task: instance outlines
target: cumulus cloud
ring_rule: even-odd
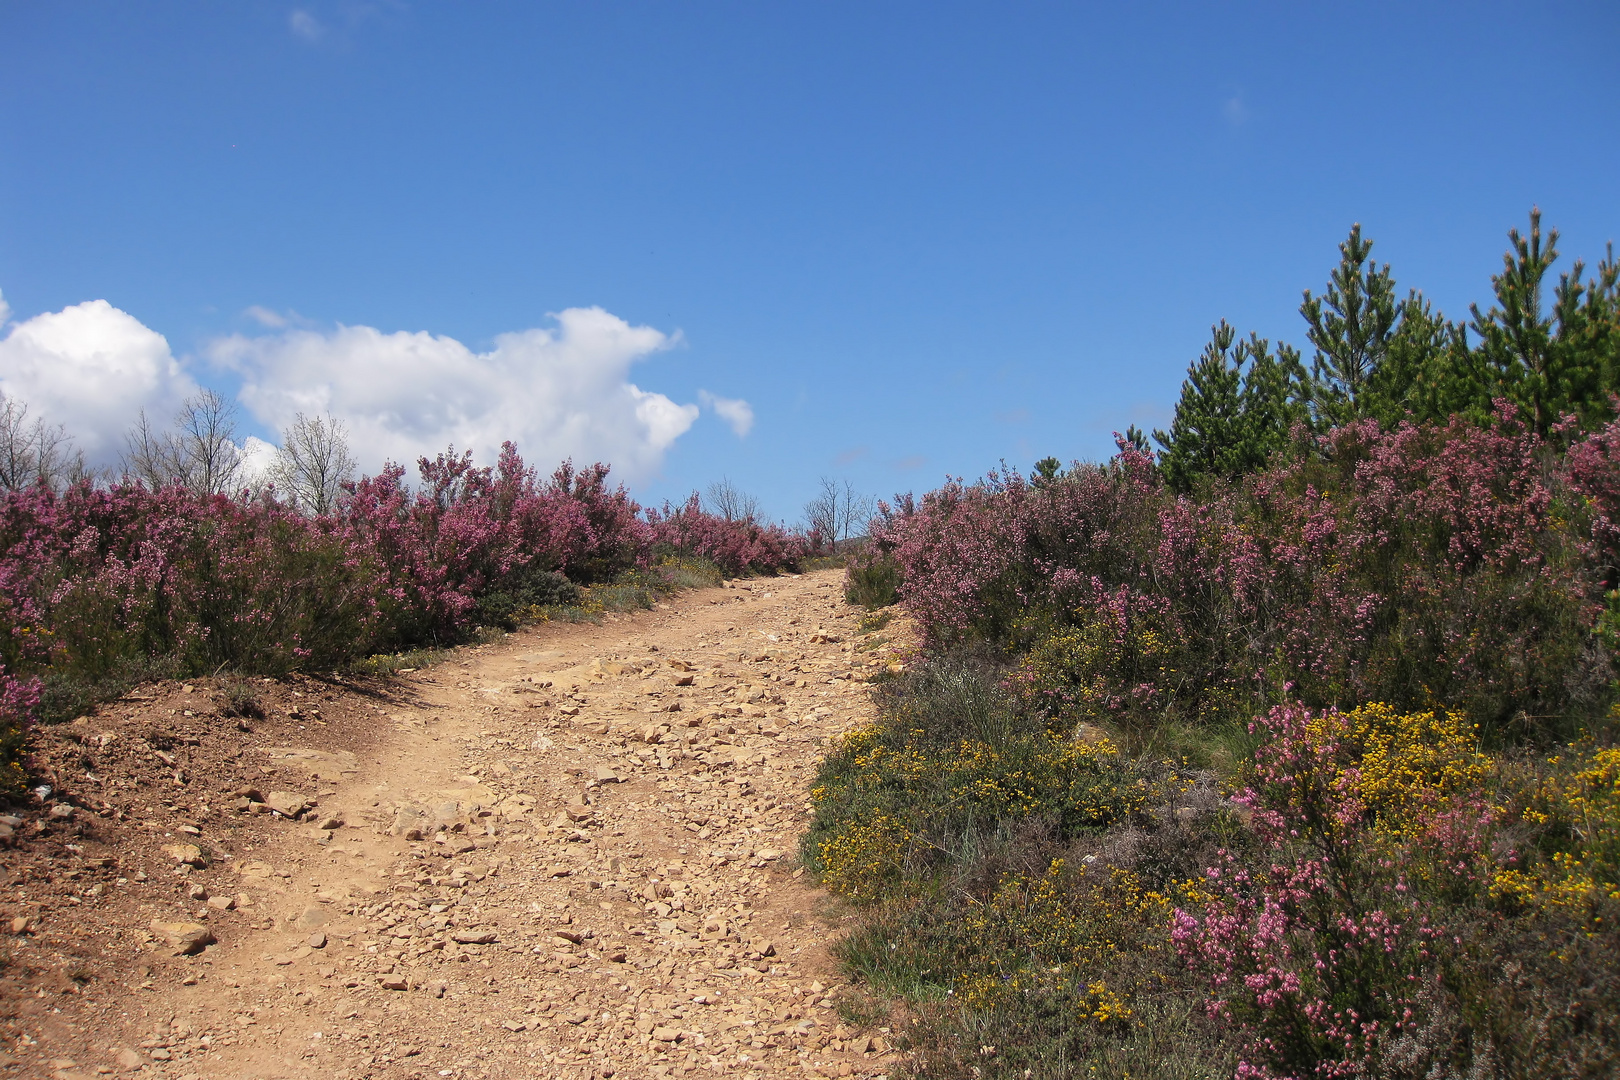
[[[242,443],[240,461],[241,477],[244,484],[251,488],[258,488],[269,481],[278,457],[278,449],[276,445],[254,436],[248,436]]]
[[[628,381],[631,365],[675,344],[678,339],[651,327],[633,325],[599,308],[571,308],[553,316],[556,326],[500,335],[489,352],[475,352],[453,338],[421,332],[386,332],[366,326],[341,326],[329,332],[290,328],[260,337],[234,335],[211,344],[209,357],[242,376],[241,402],[261,423],[280,431],[298,414],[331,414],[344,421],[361,469],[374,470],[385,458],[407,463],[452,444],[490,462],[504,439],[513,439],[529,461],[544,464],[566,458],[609,461],[624,479],[633,480],[655,473],[667,448],[698,419],[698,405],[679,403]]]
[[[0,390],[27,403],[32,414],[66,426],[92,465],[109,465],[117,461],[124,435],[142,408],[161,426],[198,387],[173,356],[165,338],[104,300],[94,300],[18,322],[0,341]]]
[[[699,390],[700,401],[710,408],[729,425],[738,438],[743,438],[748,434],[754,424],[754,415],[751,405],[745,400],[720,397],[705,390]]]

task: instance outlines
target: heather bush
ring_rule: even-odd
[[[1612,516],[1620,484],[1614,425],[1575,439],[1564,456],[1505,409],[1488,428],[1462,422],[1381,430],[1370,420],[1299,440],[1268,469],[1238,482],[1209,484],[1194,495],[1174,495],[1160,483],[1150,460],[1127,442],[1107,466],[1080,465],[1035,485],[1001,474],[887,505],[873,525],[870,560],[895,563],[900,597],[932,648],[978,640],[1023,663],[1022,692],[1058,722],[1077,723],[1105,716],[1120,724],[1216,724],[1232,728],[1285,699],[1324,709],[1377,700],[1408,710],[1445,703],[1470,715],[1491,743],[1565,741],[1605,712],[1615,695],[1613,654],[1598,631],[1615,620],[1605,596],[1620,584]]]
[[[469,640],[482,627],[510,630],[526,619],[591,616],[592,612],[646,608],[671,587],[718,583],[719,573],[772,572],[790,567],[806,545],[776,526],[724,521],[691,504],[677,512],[643,512],[622,486],[610,486],[606,464],[579,468],[567,461],[544,478],[507,443],[493,467],[479,467],[455,449],[417,461],[418,484],[408,486],[400,464],[346,485],[325,514],[307,514],[264,495],[229,497],[176,485],[153,489],[128,480],[99,488],[85,481],[58,492],[44,485],[7,492],[0,513],[0,664],[34,689],[0,718],[0,766],[14,767],[23,741],[24,715],[66,720],[144,679],[230,672],[277,675],[294,670],[324,670]]]
[[[755,521],[751,518],[732,519],[706,512],[695,492],[684,505],[677,507],[666,504],[661,511],[648,510],[653,552],[667,556],[687,556],[707,560],[727,575],[738,576],[753,573],[775,573],[795,567],[808,548],[804,538],[777,525]]]
[[[39,702],[40,687],[37,679],[20,679],[0,670],[0,796],[15,796],[25,787],[26,775],[20,764],[26,738]]]

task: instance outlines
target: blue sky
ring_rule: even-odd
[[[1321,287],[1349,225],[1359,220],[1402,287],[1418,286],[1454,319],[1488,295],[1510,229],[1539,203],[1566,253],[1595,263],[1620,226],[1620,6],[1609,3],[1274,5],[304,3],[0,3],[0,283],[16,337],[35,317],[73,309],[74,319],[40,324],[32,360],[111,335],[165,364],[137,326],[162,334],[174,363],[149,401],[201,384],[243,396],[247,432],[274,439],[276,418],[309,401],[371,412],[365,449],[394,448],[410,432],[514,430],[537,453],[615,449],[644,501],[679,496],[724,474],[791,520],[824,474],[884,495],[1041,457],[1101,458],[1126,424],[1165,425],[1184,374],[1217,318],[1301,345],[1300,290]],[[132,394],[91,363],[82,390],[5,369],[7,393],[38,387],[46,414],[105,446]],[[451,373],[410,385],[432,401],[403,404],[401,348]],[[427,415],[441,397],[483,418],[456,429]],[[744,436],[706,403],[745,400],[754,419]],[[349,365],[350,389],[305,395],[331,365]],[[547,314],[595,307],[597,317],[558,325]],[[98,299],[130,317],[124,322],[75,306]]]

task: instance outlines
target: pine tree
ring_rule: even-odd
[[[1241,426],[1241,373],[1230,352],[1236,332],[1224,319],[1212,329],[1212,337],[1199,358],[1189,367],[1169,433],[1156,429],[1153,436],[1163,449],[1159,463],[1168,484],[1176,491],[1189,492],[1200,477],[1211,474],[1227,475],[1228,456],[1238,440]]]
[[[1159,462],[1167,483],[1180,493],[1191,490],[1204,477],[1232,478],[1260,469],[1272,453],[1286,444],[1292,422],[1304,417],[1302,386],[1305,376],[1297,351],[1284,344],[1273,357],[1269,342],[1252,334],[1245,340],[1237,340],[1235,330],[1224,320],[1212,329],[1212,340],[1189,369],[1170,431],[1155,430],[1153,437],[1163,448]]]
[[[1442,421],[1456,412],[1484,421],[1491,404],[1482,365],[1467,347],[1465,328],[1442,317],[1418,291],[1412,290],[1400,307],[1396,330],[1390,337],[1384,359],[1375,370],[1362,396],[1362,414],[1374,418],[1386,429],[1402,421]]]
[[[1584,264],[1577,259],[1571,271],[1560,276],[1550,317],[1544,314],[1543,291],[1545,277],[1557,258],[1558,230],[1550,229],[1543,244],[1540,208],[1532,208],[1528,237],[1512,229],[1502,273],[1491,278],[1498,303],[1487,313],[1472,305],[1472,327],[1481,339],[1478,348],[1496,392],[1515,401],[1539,434],[1546,435],[1562,416],[1574,412],[1589,421],[1610,412],[1609,396],[1616,389],[1616,272],[1611,251],[1595,281],[1583,282]]]
[[[1308,325],[1307,336],[1316,350],[1312,366],[1310,399],[1317,426],[1324,430],[1366,416],[1371,403],[1367,398],[1369,388],[1376,383],[1391,346],[1404,305],[1397,305],[1389,266],[1368,262],[1373,242],[1362,238],[1360,224],[1354,224],[1346,241],[1340,244],[1341,259],[1323,296],[1317,297],[1306,289],[1300,310]]]

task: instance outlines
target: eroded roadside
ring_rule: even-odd
[[[11,1075],[183,1077],[440,1077],[883,1074],[895,1063],[881,1031],[850,1031],[835,1015],[836,972],[826,953],[835,909],[795,871],[793,852],[809,812],[807,786],[826,739],[869,718],[863,677],[874,657],[854,647],[856,612],[842,601],[839,570],[685,593],[654,611],[592,624],[542,625],[385,684],[289,690],[197,779],[183,777],[187,755],[230,733],[220,718],[185,709],[185,687],[158,688],[148,703],[118,703],[70,726],[62,788],[82,788],[72,815],[28,824],[3,859],[12,875],[8,1069]],[[120,741],[156,773],[122,791],[94,770]],[[104,941],[74,977],[72,911]],[[197,743],[175,742],[163,727],[200,731]],[[54,842],[47,867],[22,865]],[[64,775],[80,764],[97,785]],[[39,904],[40,891],[75,904]]]

